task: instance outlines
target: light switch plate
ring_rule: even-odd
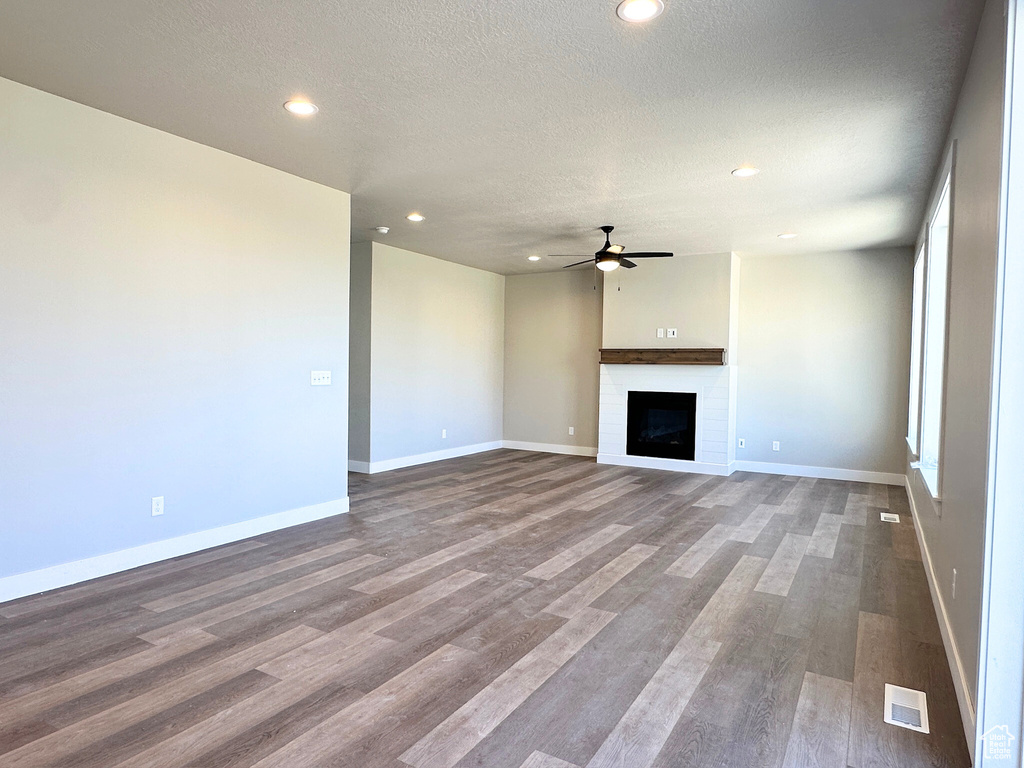
[[[332,373],[331,371],[311,371],[311,386],[330,386],[332,383],[331,379]]]
[[[676,328],[668,328],[667,331],[667,337],[673,339],[678,337],[678,332]]]

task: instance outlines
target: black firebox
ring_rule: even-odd
[[[685,393],[630,391],[628,395],[627,424],[627,442],[626,451],[628,455],[688,460],[694,460],[696,435],[696,393]]]

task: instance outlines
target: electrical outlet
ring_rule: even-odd
[[[162,516],[164,513],[164,496],[159,497],[153,497],[151,501],[151,512],[152,516]]]
[[[780,442],[778,441],[773,441],[772,445],[772,449],[775,453],[776,452],[780,451]]]
[[[442,439],[446,439],[447,437],[447,431],[446,429],[442,429],[442,433],[441,435]]]
[[[663,328],[658,328],[657,331],[657,338],[664,338],[665,336],[665,329]]]
[[[738,441],[738,448],[742,449],[745,448],[745,439],[743,438],[739,438]]]
[[[675,328],[668,328],[667,331],[667,337],[673,339],[678,338],[678,330]]]
[[[952,599],[956,599],[957,575],[957,570],[958,569],[954,568],[952,578]]]
[[[332,371],[311,371],[310,381],[311,379],[311,386],[330,386],[332,383],[331,379]]]
[[[573,436],[575,433],[574,427],[569,427],[569,429],[568,431],[570,436]]]

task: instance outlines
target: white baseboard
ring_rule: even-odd
[[[502,441],[496,441],[459,447],[404,457],[373,462],[349,462],[349,470],[365,474],[373,474],[469,455],[502,448]]]
[[[508,449],[579,456],[594,457],[598,455],[597,448],[566,445],[504,440],[501,447]]]
[[[735,471],[745,471],[758,473],[784,475],[813,478],[839,480],[903,486],[905,482],[905,476],[901,474],[880,472],[799,465],[779,464],[771,462],[741,461],[735,461],[732,466]]]
[[[731,474],[730,465],[706,463],[702,462],[639,456],[598,453],[597,458],[597,463],[651,469],[724,476]]]
[[[966,740],[973,762],[975,757],[976,731],[976,711],[969,694],[969,684],[942,595],[938,588],[931,556],[923,534],[909,476],[904,481],[918,542],[920,547],[927,580],[958,702]]]
[[[229,525],[150,543],[119,551],[16,575],[0,578],[0,603],[132,569],[141,566],[189,554],[286,528],[349,512],[349,498],[340,499],[269,515]]]
[[[798,465],[780,464],[769,462],[735,461],[727,465],[659,458],[598,453],[597,459],[598,463],[682,472],[727,476],[737,471],[826,479],[864,482],[891,485],[904,485],[905,476],[891,473]]]

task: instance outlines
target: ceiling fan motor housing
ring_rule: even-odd
[[[612,271],[620,267],[631,269],[637,266],[631,259],[636,258],[650,258],[671,257],[673,253],[663,252],[641,252],[633,254],[624,254],[625,247],[621,245],[613,245],[610,241],[610,234],[615,228],[611,225],[604,225],[599,228],[606,236],[606,240],[602,248],[594,254],[593,260],[589,259],[565,266],[564,269],[573,268],[592,261],[602,271]]]

